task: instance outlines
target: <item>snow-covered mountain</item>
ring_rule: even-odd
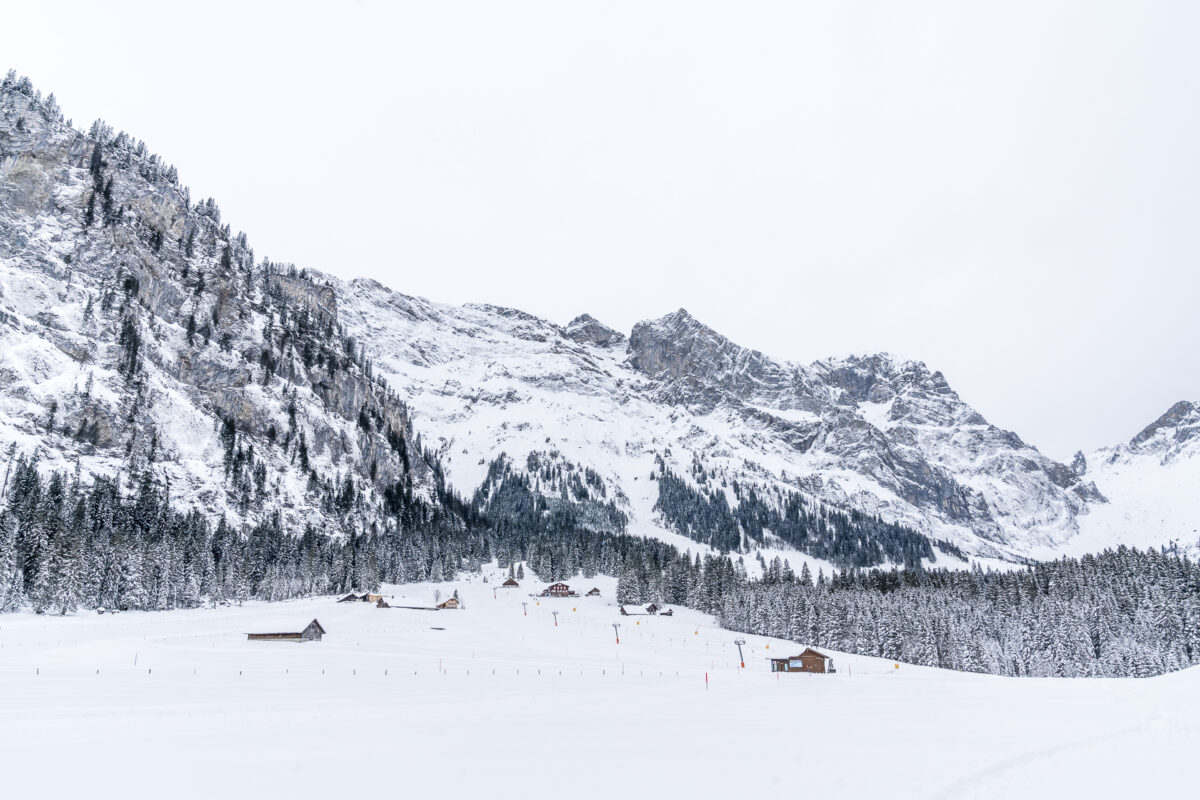
[[[503,453],[519,464],[531,453],[545,453],[597,470],[630,515],[630,530],[668,537],[674,532],[655,508],[660,489],[651,477],[664,467],[697,485],[719,486],[736,506],[733,484],[776,495],[790,490],[835,506],[858,509],[950,541],[975,554],[1004,558],[1059,550],[1080,533],[1080,521],[1107,502],[1090,478],[1046,457],[1012,433],[995,427],[957,396],[941,374],[918,362],[901,362],[882,354],[793,365],[735,345],[682,310],[637,325],[628,338],[585,314],[563,327],[515,310],[480,305],[446,306],[392,292],[374,281],[332,282],[342,300],[347,328],[360,340],[371,342],[376,368],[411,401],[416,427],[435,432],[443,463],[454,485],[472,488],[481,482],[492,459]]]
[[[1080,478],[1094,482],[1110,503],[1092,508],[1088,515],[1080,519],[1080,534],[1066,544],[1065,550],[1072,554],[1087,553],[1121,545],[1144,547],[1173,546],[1186,553],[1200,553],[1200,405],[1182,400],[1124,444],[1101,449],[1087,456],[1077,453],[1073,466]]]
[[[681,309],[622,333],[585,314],[563,326],[511,309],[485,305],[450,306],[410,297],[368,280],[346,281],[256,259],[243,234],[231,234],[213,200],[194,204],[173,170],[133,139],[98,122],[87,135],[71,128],[53,102],[10,74],[0,92],[0,458],[37,457],[43,468],[141,478],[150,474],[184,503],[247,522],[277,513],[291,529],[362,530],[463,512],[449,485],[481,516],[570,512],[569,526],[651,536],[679,544],[766,553],[801,550],[821,563],[870,564],[962,555],[1012,561],[1119,544],[1196,546],[1197,407],[1182,402],[1129,443],[1062,465],[988,422],[957,395],[940,372],[882,354],[793,364],[738,346]]]

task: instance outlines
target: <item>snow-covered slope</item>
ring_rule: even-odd
[[[1065,549],[1072,554],[1081,554],[1119,546],[1153,547],[1170,546],[1192,555],[1200,553],[1200,405],[1182,400],[1126,443],[1096,451],[1089,456],[1077,455],[1074,467],[1087,480],[1093,481],[1110,503],[1092,507],[1089,514],[1080,518],[1080,534],[1069,542]]]

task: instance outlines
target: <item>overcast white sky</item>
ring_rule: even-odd
[[[370,276],[400,291],[449,302],[482,301],[514,306],[562,323],[585,311],[618,328],[683,307],[739,343],[794,361],[880,350],[925,361],[989,418],[1057,457],[1128,438],[1178,399],[1200,400],[1199,256],[1200,247],[1200,2],[790,3],[637,2],[266,4],[15,3],[4,9],[1,60],[52,93],[80,128],[100,116],[175,164],[195,199],[214,195],[234,230],[245,230],[258,254],[350,277]]]

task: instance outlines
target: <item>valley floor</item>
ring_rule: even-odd
[[[528,798],[755,797],[771,793],[839,798],[1197,797],[1194,756],[1200,746],[1200,668],[1151,680],[1013,679],[954,673],[835,653],[837,675],[771,674],[766,657],[798,653],[796,644],[746,635],[746,670],[739,669],[733,635],[702,615],[680,608],[673,617],[621,617],[615,604],[612,579],[576,580],[572,588],[600,587],[604,597],[548,600],[529,596],[540,584],[499,591],[479,580],[454,584],[384,587],[392,604],[424,606],[458,588],[465,610],[385,609],[326,598],[176,612],[0,617],[0,752],[6,797],[445,797]],[[328,632],[321,643],[247,642],[246,632],[298,631],[316,617]],[[621,644],[615,643],[612,623],[620,623]]]

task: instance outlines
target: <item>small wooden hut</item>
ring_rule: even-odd
[[[300,632],[272,633],[247,633],[248,640],[269,641],[293,641],[297,642],[320,641],[326,632],[317,620],[315,619]]]
[[[802,672],[822,674],[835,673],[834,663],[830,657],[811,648],[807,649],[797,656],[770,659],[772,672]]]

